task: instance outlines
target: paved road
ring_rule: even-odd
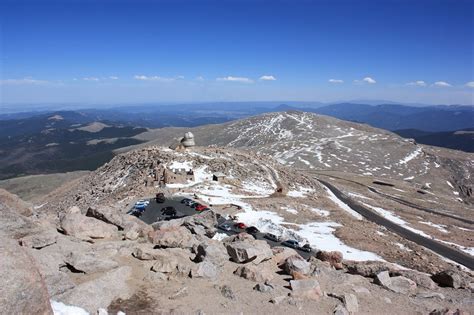
[[[440,255],[474,270],[474,258],[471,256],[463,252],[428,238],[422,236],[404,228],[402,226],[398,225],[365,207],[355,202],[331,184],[318,178],[317,180],[329,189],[341,200],[368,220],[383,226],[392,231],[405,238],[431,250]]]
[[[332,175],[325,174],[317,171],[313,171],[305,171],[307,172],[319,175],[331,177],[339,179],[359,185],[366,188],[370,191],[392,200],[399,203],[407,206],[413,208],[426,212],[437,215],[451,218],[466,223],[470,224],[474,224],[474,221],[469,219],[450,214],[444,211],[429,209],[415,204],[411,202],[398,197],[383,193],[372,187],[356,181]]]

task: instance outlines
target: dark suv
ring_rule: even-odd
[[[171,206],[167,206],[169,207],[165,207],[161,209],[161,211],[163,215],[176,216],[177,212],[175,208]]]

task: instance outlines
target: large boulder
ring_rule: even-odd
[[[351,261],[345,260],[343,263],[349,273],[354,274],[360,275],[366,277],[374,278],[378,274],[384,271],[388,271],[393,272],[398,270],[390,264],[385,262],[377,261]]]
[[[287,258],[282,266],[281,266],[284,271],[289,275],[290,275],[295,272],[300,274],[307,275],[311,272],[311,264],[298,255],[294,255]]]
[[[388,271],[384,271],[376,275],[374,282],[391,291],[402,294],[410,294],[416,292],[417,286],[415,282],[409,279],[402,276],[390,277],[389,273]]]
[[[278,265],[282,265],[288,257],[293,256],[299,256],[299,254],[294,249],[286,247],[280,246],[276,246],[271,248],[274,256],[273,259],[276,263]]]
[[[154,258],[154,262],[151,268],[152,271],[162,274],[169,278],[173,276],[188,276],[190,272],[192,267],[192,263],[190,259],[189,253],[179,248],[167,248],[165,249],[161,249],[155,253]]]
[[[99,308],[107,308],[111,303],[113,301],[119,298],[125,300],[132,296],[134,292],[128,283],[129,280],[132,274],[132,267],[124,266],[107,272],[98,278],[79,284],[73,289],[61,295],[57,296],[57,300],[66,304],[78,306],[83,308],[92,314],[95,314]]]
[[[319,299],[323,295],[318,281],[314,279],[303,279],[301,280],[291,280],[290,285],[292,290],[291,295],[292,296],[300,298],[305,298],[315,300]]]
[[[438,284],[440,286],[444,287],[461,288],[468,287],[466,283],[467,283],[467,281],[462,273],[458,271],[454,270],[444,270],[432,276],[432,280]]]
[[[94,218],[85,216],[79,213],[68,213],[62,218],[61,223],[61,228],[65,234],[73,236],[83,240],[98,239],[107,239],[116,237],[117,235],[118,228],[115,226],[96,219]]]
[[[402,276],[409,279],[413,281],[417,284],[417,286],[425,288],[430,290],[434,290],[437,288],[437,284],[433,281],[429,275],[413,270],[402,270],[391,273],[390,274],[391,277],[398,276]]]
[[[243,241],[237,241],[227,244],[226,248],[229,255],[232,261],[239,263],[246,263],[251,261],[255,264],[259,264],[261,262],[265,260],[271,259],[273,257],[273,253],[270,247],[267,242],[260,240],[255,240],[249,241],[245,240]]]
[[[31,248],[37,249],[41,249],[45,247],[56,243],[58,236],[58,232],[54,230],[46,230],[44,231],[39,233],[26,236],[20,239],[20,245]]]
[[[86,213],[86,216],[95,218],[109,224],[115,225],[119,230],[123,232],[126,239],[135,240],[146,235],[154,229],[147,224],[133,216],[122,213],[119,209],[113,207],[105,206],[96,206],[94,207],[89,207]]]
[[[227,253],[226,249],[221,242],[210,240],[208,242],[199,244],[196,251],[196,256],[195,261],[197,262],[208,261],[218,266],[222,266],[226,262],[229,260],[229,256]]]
[[[176,227],[164,228],[149,233],[148,235],[150,242],[160,248],[185,248],[189,249],[198,244],[197,240],[191,232],[186,228],[182,226]]]
[[[274,276],[275,272],[274,268],[272,268],[273,264],[270,260],[269,262],[264,262],[259,265],[249,264],[243,266],[239,266],[234,272],[234,274],[239,276],[245,279],[250,280],[256,282],[264,282],[272,280]]]
[[[203,261],[193,266],[190,274],[192,278],[205,278],[209,279],[214,280],[218,277],[219,273],[219,269],[216,265],[209,261]]]
[[[69,266],[73,268],[77,272],[82,272],[88,274],[99,272],[102,272],[116,268],[120,265],[115,261],[103,256],[96,252],[89,252],[85,253],[79,252],[72,252],[67,254],[65,258],[65,263]]]
[[[0,276],[2,280],[0,287],[0,314],[52,314],[48,292],[43,279],[38,270],[33,259],[29,256],[25,249],[18,245],[16,241],[4,237],[0,243]]]
[[[342,269],[343,267],[342,263],[343,259],[343,255],[341,252],[337,251],[318,251],[315,257],[322,261],[329,262],[331,266],[338,270]]]

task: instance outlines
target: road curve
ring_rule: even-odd
[[[405,238],[431,250],[442,256],[465,266],[474,271],[474,258],[471,256],[463,252],[428,238],[422,236],[398,225],[378,214],[354,201],[331,184],[323,180],[316,178],[318,181],[332,191],[336,196],[350,207],[368,220],[385,227],[391,231]]]

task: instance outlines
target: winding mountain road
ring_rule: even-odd
[[[436,241],[425,237],[411,231],[387,219],[373,211],[359,204],[347,196],[333,185],[323,180],[316,178],[320,183],[330,189],[336,196],[338,198],[345,203],[352,209],[360,214],[368,220],[385,227],[391,231],[405,238],[431,250],[440,255],[474,270],[474,259],[472,256]]]

